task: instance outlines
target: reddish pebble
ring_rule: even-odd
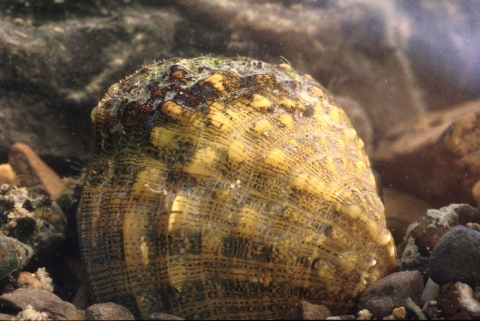
[[[53,200],[55,200],[60,196],[62,189],[62,182],[59,176],[41,160],[39,156],[28,146],[22,143],[15,143],[12,147],[9,154],[9,162],[16,174],[21,177],[21,186],[30,187],[38,185],[42,185]]]
[[[35,277],[35,274],[28,272],[21,272],[18,277],[17,279],[17,283],[20,288],[35,289],[43,289],[42,283],[41,283],[39,279]]]

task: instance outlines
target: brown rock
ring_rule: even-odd
[[[38,185],[42,185],[53,200],[55,200],[60,196],[62,189],[62,182],[59,176],[39,158],[37,154],[28,146],[22,143],[15,143],[12,147],[9,154],[9,162],[16,173],[19,175],[22,186],[30,187]]]
[[[11,311],[17,311],[17,313],[25,309],[29,305],[35,310],[39,312],[46,312],[50,319],[65,320],[70,320],[77,319],[77,312],[75,307],[71,303],[63,301],[57,296],[49,291],[37,289],[23,289],[21,288],[11,292],[3,294],[0,298],[0,312],[4,309]]]
[[[20,273],[17,279],[17,284],[19,288],[32,289],[43,289],[42,283],[41,283],[39,279],[35,277],[35,274],[28,272],[20,272]]]
[[[450,110],[431,112],[413,123],[401,123],[386,134],[374,152],[373,160],[374,166],[381,176],[384,182],[408,191],[436,205],[454,202],[459,203],[463,202],[470,203],[474,202],[471,192],[473,186],[480,178],[480,143],[480,99],[460,105]]]
[[[419,301],[421,295],[424,289],[423,277],[419,271],[406,271],[393,273],[371,285],[363,294],[357,307],[358,310],[367,309],[372,313],[372,317],[379,319],[390,315],[394,308],[404,305],[407,298],[410,298],[414,301]]]
[[[89,307],[85,312],[85,318],[88,320],[135,320],[133,314],[126,308],[120,305],[113,303],[101,303],[99,304],[95,304]]]
[[[329,310],[326,306],[322,305],[312,304],[306,301],[301,301],[292,309],[286,314],[285,320],[318,320],[325,319],[328,317],[333,316]]]
[[[444,316],[449,317],[453,316],[457,312],[459,305],[459,293],[453,283],[448,283],[441,286],[438,294],[436,299],[438,308],[443,312]]]
[[[0,185],[7,184],[11,184],[16,176],[15,172],[13,170],[10,164],[0,164]]]

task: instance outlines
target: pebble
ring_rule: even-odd
[[[10,164],[0,164],[0,185],[7,184],[11,184],[16,176],[15,172],[13,170]]]
[[[21,186],[30,187],[39,185],[43,186],[53,201],[55,200],[61,195],[62,189],[62,180],[50,167],[43,162],[40,158],[28,145],[21,143],[15,143],[12,147],[9,154],[9,162],[15,172],[21,179]]]
[[[34,289],[43,289],[43,288],[42,284],[38,278],[36,278],[34,273],[26,272],[21,272],[18,277],[17,280],[17,284],[19,288]]]
[[[135,320],[133,314],[126,308],[120,305],[111,302],[109,303],[103,303],[95,304],[89,307],[85,312],[85,318],[88,320]]]
[[[54,294],[46,290],[34,289],[26,289],[20,288],[0,296],[0,313],[8,313],[12,311],[16,311],[15,314],[26,309],[30,305],[32,309],[40,313],[45,312],[50,319],[65,320],[73,320],[78,319],[77,309],[70,303],[64,301]]]
[[[379,319],[390,315],[394,308],[404,305],[406,299],[411,298],[415,301],[419,300],[424,288],[423,278],[420,272],[416,271],[407,271],[403,272],[397,272],[389,275],[370,286],[363,294],[358,305],[358,309],[367,309],[372,313],[372,317]]]
[[[456,288],[459,293],[459,308],[467,312],[470,316],[475,317],[480,317],[480,302],[473,296],[473,292],[472,288],[468,285],[460,282],[456,282],[455,285]]]
[[[457,281],[468,284],[473,287],[480,283],[480,273],[477,272],[480,265],[480,232],[473,230],[461,225],[454,227],[441,238],[432,252],[429,262],[430,276],[437,284],[455,283]]]
[[[469,223],[480,223],[480,216],[477,210],[469,205],[467,204],[463,204],[457,208],[458,224],[466,226]]]
[[[394,308],[392,312],[392,316],[393,316],[395,320],[402,320],[406,318],[406,310],[404,306],[399,306],[401,307]]]
[[[428,262],[431,252],[437,244],[440,238],[454,226],[458,225],[457,209],[464,204],[449,204],[451,205],[437,209],[430,209],[415,222],[408,227],[405,238],[405,242],[398,247],[404,248],[400,255],[400,259],[397,264],[398,270],[402,271],[411,270],[417,270],[426,274],[428,271]]]
[[[285,318],[287,320],[312,320],[325,319],[328,317],[333,316],[329,310],[326,306],[322,305],[312,304],[306,301],[301,301],[292,309],[288,312]]]
[[[2,279],[11,273],[22,269],[28,262],[34,252],[31,247],[21,242],[16,239],[9,237],[0,234],[0,279]]]
[[[457,311],[459,306],[459,293],[453,283],[448,283],[441,286],[438,294],[436,299],[438,307],[446,317],[450,317],[454,315]]]

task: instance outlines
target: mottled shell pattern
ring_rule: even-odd
[[[223,58],[204,57],[193,59],[174,58],[147,66],[109,89],[108,94],[91,113],[94,130],[92,151],[78,215],[81,250],[95,299],[101,302],[113,301],[129,308],[136,316],[146,318],[152,313],[161,312],[191,319],[235,319],[282,318],[300,300],[326,305],[335,313],[346,312],[365,288],[394,269],[396,253],[392,238],[386,227],[383,206],[376,192],[375,182],[363,144],[347,117],[321,85],[308,76],[301,76],[287,66],[282,68],[247,58]]]

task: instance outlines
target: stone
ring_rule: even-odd
[[[25,267],[28,262],[34,253],[33,249],[29,246],[21,242],[16,239],[9,237],[0,234],[0,279],[2,279],[11,273],[18,271]]]
[[[467,204],[462,204],[461,206],[457,208],[458,224],[466,226],[469,223],[480,223],[480,216],[477,210],[471,206]]]
[[[470,316],[475,317],[480,317],[480,302],[473,296],[473,292],[472,288],[468,285],[460,282],[456,282],[455,285],[456,288],[459,293],[459,308],[467,312]]]
[[[367,309],[372,313],[372,317],[379,319],[390,315],[394,308],[404,305],[407,298],[410,298],[414,301],[418,301],[424,289],[423,277],[419,271],[407,271],[405,272],[397,272],[389,275],[378,281],[365,290],[361,298],[357,307],[358,310]]]
[[[5,309],[9,311],[17,311],[19,312],[26,309],[30,305],[33,310],[46,313],[50,319],[65,320],[70,320],[77,319],[77,312],[75,307],[71,303],[63,301],[57,296],[49,291],[37,289],[26,289],[20,288],[8,293],[6,293],[0,296],[0,313]]]
[[[457,312],[459,305],[459,292],[453,283],[448,283],[441,286],[438,294],[436,299],[438,308],[443,312],[444,316],[449,317],[453,316]]]
[[[431,253],[429,262],[430,276],[433,281],[440,285],[457,282],[457,281],[468,284],[473,287],[480,285],[480,271],[478,267],[480,266],[480,232],[473,230],[461,225],[453,227],[450,231],[444,234]]]
[[[17,283],[19,288],[34,289],[43,289],[42,283],[41,283],[39,279],[35,277],[35,274],[28,272],[20,272],[19,276],[17,278]]]
[[[39,185],[43,186],[52,200],[56,200],[61,195],[62,189],[62,182],[59,176],[41,160],[39,156],[27,145],[22,143],[15,143],[12,147],[9,154],[9,163],[20,178],[20,182],[21,186],[31,187]]]
[[[16,175],[12,168],[10,164],[0,164],[0,185],[7,184],[12,184],[13,181],[16,176]]]
[[[393,316],[395,320],[401,320],[405,319],[407,314],[406,311],[405,307],[401,306],[400,307],[394,308],[392,312],[392,316]]]
[[[95,304],[87,308],[85,312],[85,318],[88,320],[135,320],[133,314],[126,308],[120,305],[114,303],[108,302],[110,303],[103,303]]]
[[[480,146],[477,142],[480,138],[480,100],[475,100],[447,110],[433,111],[413,122],[400,123],[389,131],[379,142],[373,156],[373,162],[374,166],[381,176],[384,183],[405,190],[426,200],[435,206],[453,202],[460,203],[474,203],[471,192],[472,188],[480,178]]]
[[[410,270],[417,270],[425,274],[425,282],[427,279],[429,255],[438,242],[441,237],[454,226],[458,224],[457,210],[463,204],[452,204],[438,209],[430,209],[415,222],[409,226],[406,232],[405,241],[397,247],[400,257],[396,267],[401,271]]]
[[[332,316],[332,315],[328,308],[322,305],[312,304],[306,301],[301,301],[292,309],[286,314],[285,320],[314,320],[325,319],[328,317]]]

